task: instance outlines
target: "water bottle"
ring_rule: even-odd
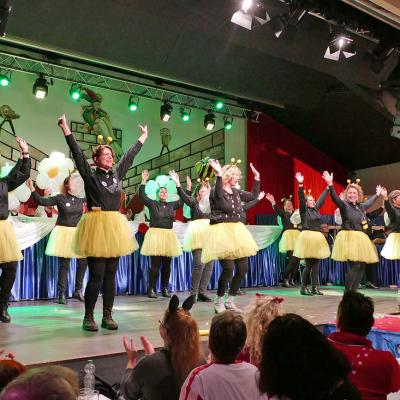
[[[95,389],[95,366],[93,362],[93,360],[88,360],[88,361],[84,367],[84,373],[85,371],[84,380],[84,389],[93,390]]]

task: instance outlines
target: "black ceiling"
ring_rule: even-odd
[[[330,61],[323,58],[330,34],[327,22],[308,14],[297,26],[277,39],[267,24],[248,31],[231,23],[230,18],[240,2],[236,0],[104,0],[57,0],[56,7],[54,0],[10,0],[13,7],[7,26],[7,37],[11,40],[28,41],[32,45],[104,62],[171,81],[184,83],[254,102],[287,126],[351,169],[400,161],[400,141],[390,137],[391,116],[377,101],[381,83],[393,78],[398,71],[389,76],[395,64],[387,65],[379,73],[372,71],[370,53],[378,45],[367,39],[354,35],[357,56],[338,62]],[[345,16],[368,28],[372,35],[386,42],[400,42],[400,32],[350,8]],[[288,11],[287,5],[277,0],[265,0],[266,7],[273,17]],[[343,8],[350,7],[337,0],[342,18]],[[266,106],[271,103],[285,105],[284,109]],[[329,10],[332,19],[336,11]]]

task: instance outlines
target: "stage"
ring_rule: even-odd
[[[75,300],[69,300],[66,306],[56,304],[54,300],[40,301],[27,301],[11,303],[9,310],[12,320],[12,324],[1,324],[0,335],[1,346],[14,353],[19,361],[28,365],[37,365],[49,363],[61,363],[70,360],[84,360],[91,358],[117,357],[123,354],[122,338],[126,335],[135,337],[137,346],[141,349],[139,335],[146,335],[156,347],[163,345],[158,333],[158,322],[168,304],[168,299],[151,300],[144,296],[116,296],[114,316],[119,325],[119,331],[108,331],[101,329],[94,333],[85,332],[81,328],[83,313],[83,304]],[[298,313],[316,325],[321,325],[335,320],[337,307],[343,292],[343,287],[333,286],[322,287],[325,296],[301,296],[298,289],[285,289],[277,287],[263,287],[246,289],[246,295],[237,297],[237,305],[244,308],[257,292],[284,297],[283,305],[285,312]],[[374,298],[376,315],[398,312],[397,290],[389,289],[361,290],[361,292]],[[198,322],[200,329],[208,329],[213,315],[213,303],[197,303],[193,309],[192,314]],[[99,298],[95,315],[97,322],[100,326],[101,319],[102,300]],[[183,299],[187,296],[187,292],[179,292],[178,296]],[[207,342],[207,336],[201,339]]]

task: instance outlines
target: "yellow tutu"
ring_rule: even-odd
[[[189,252],[193,250],[200,249],[202,248],[204,234],[206,230],[209,225],[209,219],[197,219],[199,220],[190,221],[187,226],[186,232],[185,233],[183,249],[184,251]]]
[[[49,240],[47,244],[45,254],[51,256],[66,258],[81,258],[73,251],[72,246],[74,236],[76,232],[76,228],[57,225],[53,230],[50,235]]]
[[[400,233],[391,233],[387,238],[384,246],[381,252],[382,257],[383,257],[390,260],[399,260],[400,258]]]
[[[282,235],[282,237],[279,243],[279,252],[281,253],[285,253],[288,251],[294,251],[295,245],[298,238],[300,234],[300,231],[296,229],[289,229],[285,231],[284,231]]]
[[[240,222],[232,222],[230,223],[222,223],[211,225],[208,227],[204,235],[204,239],[202,249],[202,256],[201,261],[204,263],[219,259],[238,259],[255,255],[259,249],[253,237],[245,225]]]
[[[138,247],[136,240],[133,236],[126,218],[121,213],[112,211],[92,211],[83,215],[78,225],[77,225],[72,247],[73,251],[83,257],[102,257],[107,258],[123,256],[130,254],[135,251]]]
[[[332,259],[343,262],[348,261],[353,261],[369,263],[374,263],[378,262],[378,256],[376,248],[370,239],[364,232],[358,231],[342,230],[337,234],[332,251]]]
[[[300,259],[310,258],[323,259],[328,258],[330,254],[329,246],[327,240],[321,232],[315,231],[306,230],[301,232],[296,242],[294,252],[294,256]]]
[[[9,221],[5,220],[0,220],[0,263],[4,263],[22,260],[23,258],[19,245],[16,238],[14,230]]]
[[[181,246],[173,229],[168,229],[156,228],[150,227],[148,231],[146,232],[143,244],[141,250],[141,254],[145,256],[155,256],[176,257],[182,254]]]

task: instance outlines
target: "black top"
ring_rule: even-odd
[[[329,189],[332,199],[339,209],[342,219],[342,229],[347,230],[364,231],[362,224],[362,221],[367,229],[367,217],[365,213],[367,209],[371,207],[378,197],[377,195],[371,196],[367,201],[360,203],[353,204],[346,201],[341,200],[336,193],[334,187],[330,185]]]
[[[88,209],[91,211],[93,207],[100,207],[102,211],[119,211],[122,188],[122,180],[142,146],[142,144],[139,140],[127,150],[116,165],[112,169],[105,171],[99,168],[92,169],[88,163],[82,151],[72,135],[67,135],[66,140],[76,164],[78,170],[83,179],[86,193]]]
[[[400,208],[396,207],[394,207],[387,199],[385,202],[385,208],[390,220],[390,225],[392,229],[392,232],[399,233],[400,233]]]
[[[25,158],[19,159],[8,175],[0,179],[0,220],[7,220],[9,212],[8,203],[8,193],[14,190],[22,184],[28,179],[30,175],[31,161],[29,157],[23,157]]]
[[[83,211],[83,205],[87,200],[68,194],[62,194],[45,198],[40,196],[35,190],[32,194],[32,196],[37,203],[44,206],[57,206],[58,211],[58,215],[56,223],[57,225],[69,227],[76,227],[81,218]]]
[[[166,229],[173,229],[173,224],[175,211],[183,206],[183,201],[181,200],[170,202],[164,202],[150,199],[145,192],[145,185],[141,184],[139,191],[139,196],[143,203],[148,207],[150,215],[150,227]]]
[[[200,208],[199,202],[198,202],[196,198],[192,197],[189,191],[185,191],[181,188],[183,187],[178,187],[177,189],[180,197],[185,204],[191,208],[191,220],[204,219],[209,219],[210,217],[209,213],[204,213]]]
[[[242,209],[241,217],[240,219],[243,224],[246,224],[247,222],[247,211],[251,208],[257,205],[259,202],[258,198],[255,198],[255,199],[248,202],[242,204]]]
[[[260,187],[260,181],[254,180],[252,192],[243,191],[232,187],[232,193],[229,193],[223,189],[222,177],[218,176],[216,179],[215,186],[211,191],[210,196],[210,201],[211,211],[210,224],[214,224],[226,222],[240,222],[243,211],[242,202],[248,202],[258,198]]]
[[[274,210],[278,215],[281,218],[283,230],[281,231],[284,232],[285,230],[294,229],[298,229],[296,228],[298,227],[291,223],[290,219],[292,215],[293,214],[289,212],[282,209],[275,204],[273,207]]]
[[[299,185],[299,189],[298,193],[300,206],[299,208],[302,226],[302,230],[320,231],[322,222],[321,217],[319,210],[324,203],[328,192],[328,187],[323,191],[317,201],[314,208],[306,207],[306,198],[303,187]]]
[[[126,400],[178,400],[182,383],[179,380],[172,367],[170,359],[170,351],[164,348],[150,355],[144,356],[133,369],[126,369],[125,373],[121,380],[120,391]]]

